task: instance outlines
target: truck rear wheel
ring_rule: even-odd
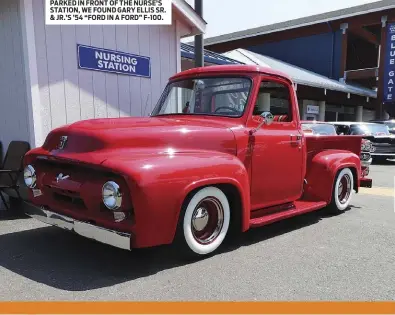
[[[354,179],[352,171],[348,168],[344,168],[338,173],[335,179],[334,184],[332,195],[332,200],[328,207],[331,213],[341,213],[345,211],[349,205],[352,198],[352,194],[354,187]]]
[[[177,241],[183,252],[189,256],[204,256],[213,253],[223,242],[229,229],[230,215],[230,208],[228,200],[225,194],[218,188],[210,186],[201,189],[195,192],[192,197],[187,200],[181,214],[177,234]]]

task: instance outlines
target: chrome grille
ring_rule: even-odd
[[[395,145],[391,144],[383,143],[373,143],[373,153],[395,153]]]

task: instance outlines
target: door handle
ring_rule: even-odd
[[[291,140],[291,144],[296,145],[300,145],[301,143],[302,136],[300,135],[295,135],[291,134],[290,136]]]

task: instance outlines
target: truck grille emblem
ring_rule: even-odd
[[[58,149],[64,149],[64,148],[66,145],[68,138],[67,136],[61,136],[60,139],[59,146],[58,144]]]

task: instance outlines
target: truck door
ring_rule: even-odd
[[[275,118],[271,125],[264,125],[255,133],[251,136],[252,148],[252,169],[251,196],[252,210],[286,203],[299,199],[302,193],[305,168],[305,142],[300,125],[300,121],[295,92],[292,86],[288,81],[271,77],[262,77],[258,96],[249,125],[255,127],[259,124],[260,114],[265,111],[271,112]]]

